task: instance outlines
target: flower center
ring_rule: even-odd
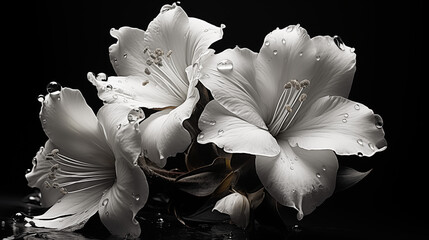
[[[63,194],[73,193],[96,187],[114,181],[116,177],[115,169],[112,165],[112,169],[106,169],[100,166],[90,163],[83,162],[75,159],[70,158],[64,155],[60,154],[58,149],[54,149],[46,155],[45,159],[52,163],[50,170],[47,174],[47,178],[43,185],[47,189],[51,188],[58,189]]]
[[[296,80],[292,80],[288,82],[284,85],[284,89],[281,95],[277,104],[272,118],[268,126],[270,133],[274,136],[278,135],[278,133],[285,131],[289,126],[299,110],[301,106],[307,97],[307,93],[302,93],[303,90],[310,85],[310,81],[306,79],[299,82]]]

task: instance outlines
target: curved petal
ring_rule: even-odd
[[[197,89],[192,84],[189,88],[188,96],[186,101],[175,109],[166,109],[153,114],[140,125],[140,127],[142,138],[142,147],[144,155],[161,167],[163,167],[166,163],[166,159],[171,156],[175,156],[177,153],[185,151],[191,142],[191,137],[188,131],[183,126],[183,121],[189,118],[191,115],[195,106],[199,99],[199,94]]]
[[[337,45],[339,39],[326,36],[318,36],[310,39],[305,29],[298,25],[294,26],[292,25],[282,29],[277,29],[267,35],[256,61],[255,61],[257,89],[270,112],[273,113],[284,86],[289,81],[294,79],[301,81],[305,79],[309,80],[311,84],[304,91],[308,96],[306,102],[303,106],[302,111],[314,101],[323,96],[330,95],[337,95],[347,97],[350,90],[355,70],[355,55],[352,49],[346,46],[342,42],[341,49]],[[300,118],[298,113],[296,118]]]
[[[352,168],[346,167],[340,167],[338,171],[337,177],[336,190],[337,191],[345,190],[346,189],[356,184],[368,175],[371,171],[371,169],[365,172],[360,172]]]
[[[50,154],[56,147],[48,140],[43,147],[40,148],[36,155],[33,159],[32,164],[33,164],[32,171],[26,174],[25,176],[28,182],[28,186],[40,189],[42,196],[41,201],[42,207],[50,207],[60,199],[63,195],[60,191],[51,187],[45,182],[49,180],[49,174],[53,165],[50,159]]]
[[[244,153],[267,156],[276,156],[280,150],[277,142],[267,130],[259,128],[240,118],[230,112],[220,105],[217,101],[213,100],[207,104],[203,112],[200,117],[198,125],[201,130],[201,132],[198,138],[198,143],[203,144],[211,142],[216,144],[219,147],[230,153]]]
[[[279,136],[279,138],[287,139],[292,146],[299,146],[306,149],[311,150],[329,149],[334,151],[340,155],[347,155],[356,154],[362,156],[370,156],[377,152],[384,150],[387,146],[382,127],[378,125],[380,117],[371,110],[362,104],[354,102],[343,97],[331,96],[327,96],[321,98],[311,106],[300,121],[296,123]]]
[[[238,226],[242,228],[246,228],[249,222],[250,214],[250,204],[248,198],[243,195],[239,193],[232,193],[217,201],[212,211],[216,210],[222,213],[227,214],[230,216],[232,222]]]
[[[300,221],[304,216],[309,214],[326,199],[331,196],[334,192],[338,167],[338,162],[335,154],[331,151],[310,151],[296,147],[291,147],[287,141],[279,140],[281,151],[279,155],[275,157],[256,156],[255,162],[257,174],[266,189],[274,199],[284,206],[292,207],[298,210],[297,217]]]
[[[97,114],[100,123],[103,127],[106,133],[106,138],[110,145],[111,149],[115,149],[117,145],[118,137],[117,135],[125,128],[129,125],[132,125],[132,130],[127,132],[134,134],[137,129],[138,130],[138,123],[143,120],[145,116],[143,110],[137,107],[134,107],[130,105],[120,104],[108,104],[101,107]],[[134,130],[133,124],[137,124],[137,126]],[[126,148],[129,146],[120,146]],[[139,143],[141,138],[138,138]]]
[[[157,108],[174,107],[180,105],[183,101],[182,96],[177,96],[168,90],[163,89],[155,82],[150,80],[146,77],[141,76],[113,77],[109,77],[107,81],[97,80],[93,73],[89,72],[87,76],[89,81],[97,88],[99,98],[106,103],[113,104],[111,103],[127,104],[149,108]]]
[[[32,218],[25,219],[37,227],[55,228],[61,230],[66,230],[73,231],[82,228],[88,219],[98,211],[98,204],[103,193],[107,189],[111,186],[111,183],[106,182],[106,183],[84,190],[72,193],[68,193],[43,214]]]
[[[217,101],[225,108],[256,126],[263,129],[267,129],[263,118],[265,107],[261,101],[259,93],[256,88],[254,64],[257,54],[248,49],[241,49],[237,47],[234,49],[228,49],[218,54],[212,54],[209,56],[204,56],[201,61],[202,65],[200,81],[204,86],[210,90],[215,100]]]
[[[40,118],[44,131],[54,145],[55,145],[67,156],[74,158],[84,159],[92,163],[102,165],[104,164],[111,165],[108,160],[113,161],[111,152],[105,138],[104,132],[91,108],[87,104],[79,90],[67,88],[62,88],[61,91],[48,94],[43,102],[40,114]],[[103,161],[98,160],[103,158]]]
[[[116,161],[116,172],[117,180],[109,190],[104,193],[98,203],[98,209],[101,221],[113,235],[129,238],[135,238],[139,236],[141,232],[141,229],[139,224],[135,217],[137,213],[145,204],[148,198],[149,188],[145,175],[139,166],[133,164],[125,158],[120,157]]]

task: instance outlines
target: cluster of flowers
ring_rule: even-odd
[[[311,38],[301,26],[295,25],[273,31],[266,36],[259,53],[237,47],[217,53],[209,46],[222,38],[224,26],[217,27],[202,20],[189,17],[179,5],[164,5],[146,31],[129,27],[111,30],[110,34],[118,41],[109,48],[110,59],[117,76],[88,73],[88,80],[97,88],[99,97],[105,104],[95,113],[87,104],[79,90],[64,87],[53,81],[47,86],[48,94],[39,96],[42,105],[40,113],[41,124],[49,139],[34,158],[32,171],[26,174],[29,186],[41,189],[43,206],[50,207],[44,214],[26,219],[34,226],[72,230],[82,228],[89,218],[98,212],[101,221],[113,235],[138,238],[142,231],[135,217],[148,201],[151,177],[160,177],[173,184],[179,190],[198,197],[211,196],[212,210],[228,217],[232,223],[244,228],[249,225],[249,214],[269,195],[280,205],[296,209],[299,221],[333,194],[338,181],[347,186],[353,185],[368,174],[350,168],[340,169],[336,155],[370,156],[386,148],[382,118],[364,105],[347,99],[355,72],[356,54],[339,37],[319,36]],[[178,161],[174,156],[185,154],[186,171],[172,172],[165,169],[167,161]]]

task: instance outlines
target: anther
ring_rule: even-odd
[[[148,75],[152,74],[151,73],[149,69],[147,68],[145,68],[144,72]]]
[[[66,193],[67,195],[68,191],[66,188],[62,187],[59,189],[61,193],[65,195]]]
[[[290,105],[286,105],[285,107],[288,112],[292,112],[293,110],[291,106]]]
[[[300,83],[296,80],[294,79],[290,81],[292,85],[292,86],[296,88],[298,86],[300,86]]]
[[[142,86],[145,86],[150,83],[149,82],[148,80],[144,80],[142,83]]]
[[[307,97],[307,94],[304,93],[300,95],[299,100],[301,102],[305,101]]]
[[[166,55],[168,57],[170,57],[173,52],[172,50],[169,50]]]
[[[148,52],[149,48],[150,47],[146,46],[143,51],[144,55],[145,54]]]
[[[156,48],[158,49],[155,49],[155,53],[157,56],[161,56],[165,53],[159,48]]]
[[[149,66],[153,64],[153,60],[150,58],[149,57],[146,61],[146,64]]]
[[[304,88],[308,87],[310,85],[310,81],[306,79],[305,79],[301,81],[300,84],[301,87]]]
[[[292,83],[291,82],[287,82],[284,86],[285,89],[290,89],[292,87]]]
[[[50,171],[53,172],[58,171],[56,170],[60,169],[59,165],[57,164],[55,164],[51,166]]]

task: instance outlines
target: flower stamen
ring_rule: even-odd
[[[283,131],[288,127],[299,110],[302,104],[307,98],[307,94],[301,92],[310,85],[310,81],[306,79],[300,82],[294,79],[287,82],[284,86],[284,90],[280,96],[271,121],[268,125],[268,129],[273,136],[276,136],[279,132]],[[294,109],[294,107],[297,102],[299,102],[298,108]],[[293,111],[293,116],[289,117],[292,113]]]

